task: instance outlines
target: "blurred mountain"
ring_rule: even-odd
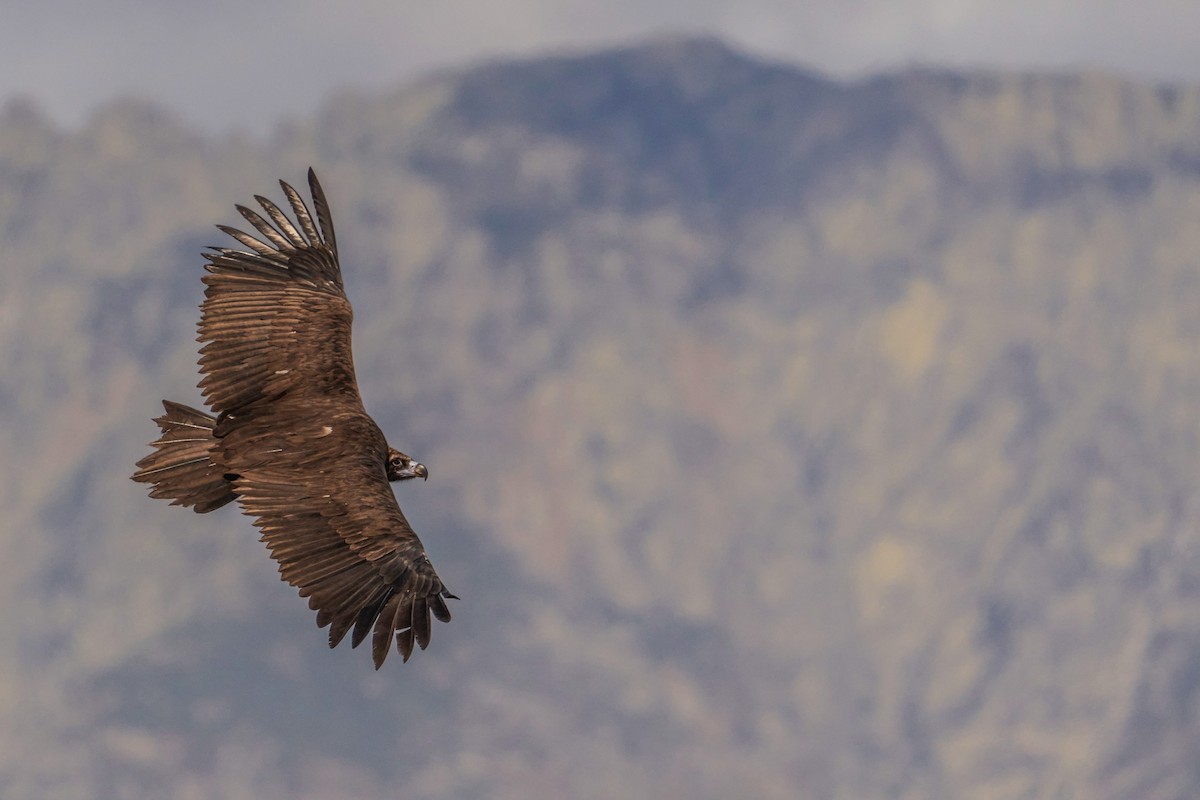
[[[1147,86],[1100,75],[956,74],[916,69],[851,84],[737,54],[714,40],[666,39],[627,49],[475,66],[374,95],[343,93],[266,140],[200,137],[151,104],[117,103],[76,131],[55,128],[27,101],[0,111],[0,384],[3,528],[0,537],[0,795],[6,798],[612,798],[1189,798],[1200,796],[1200,491],[1200,87]],[[333,205],[355,322],[360,387],[391,441],[430,465],[431,481],[396,492],[458,602],[426,652],[374,673],[366,651],[328,650],[305,605],[278,577],[248,520],[230,508],[203,517],[150,499],[127,477],[153,435],[160,397],[197,404],[195,335],[203,246],[224,243],[213,222],[240,223],[232,206],[302,174],[315,164]]]

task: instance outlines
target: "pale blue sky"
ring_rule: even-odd
[[[162,101],[188,121],[219,130],[240,127],[262,132],[284,114],[307,114],[335,87],[373,89],[403,81],[430,69],[495,56],[591,47],[669,32],[717,34],[743,49],[848,77],[914,63],[1032,69],[1099,69],[1149,80],[1200,82],[1200,50],[1194,39],[1200,27],[1200,2],[1189,0],[695,0],[507,0],[503,2],[346,0],[337,3],[227,0],[206,3],[66,0],[37,3],[0,0],[0,102],[18,95],[33,96],[56,121],[76,126],[98,105],[119,96],[133,95]]]

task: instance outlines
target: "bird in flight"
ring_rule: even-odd
[[[224,226],[217,226],[246,249],[209,248],[199,333],[202,395],[212,414],[164,399],[165,414],[155,419],[162,432],[131,478],[151,485],[150,494],[205,514],[236,499],[258,528],[285,581],[295,587],[317,613],[318,627],[328,626],[331,649],[349,633],[355,648],[371,633],[374,668],[382,666],[393,641],[406,662],[417,644],[423,650],[431,640],[431,615],[444,623],[452,618],[445,599],[454,597],[439,579],[419,539],[401,511],[388,482],[428,477],[427,467],[388,445],[379,427],[366,412],[356,382],[351,349],[352,309],[344,290],[331,212],[313,169],[307,174],[314,214],[294,187],[280,180],[295,222],[267,197],[254,197],[267,217],[241,204],[236,208],[261,238]]]

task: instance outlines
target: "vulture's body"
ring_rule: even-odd
[[[153,484],[150,494],[204,513],[236,500],[259,528],[283,578],[307,597],[321,627],[330,626],[330,647],[336,646],[349,631],[355,647],[371,632],[374,666],[381,666],[394,640],[406,661],[416,644],[424,650],[430,639],[430,614],[444,622],[451,618],[444,598],[450,598],[396,501],[388,481],[428,476],[424,466],[388,446],[383,434],[365,410],[357,388],[351,349],[352,310],[344,291],[331,215],[320,185],[311,169],[308,174],[316,221],[295,189],[281,182],[295,218],[295,225],[271,200],[255,197],[271,221],[245,206],[237,208],[263,239],[219,225],[246,249],[215,249],[209,253],[200,326],[202,393],[215,416],[166,400],[154,451],[139,462],[133,480]]]

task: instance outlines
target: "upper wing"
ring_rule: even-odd
[[[217,226],[248,249],[214,248],[208,255],[206,288],[198,339],[202,343],[200,365],[204,376],[199,384],[208,405],[219,414],[279,396],[298,386],[317,393],[358,396],[351,350],[352,309],[344,292],[333,225],[327,201],[313,170],[307,174],[316,212],[316,223],[300,195],[288,183],[280,182],[297,221],[294,225],[277,205],[262,196],[255,196],[270,220],[239,204],[238,210],[264,240],[225,226]]]
[[[372,653],[377,670],[387,656],[394,635],[398,649],[407,662],[415,643],[423,650],[431,638],[431,615],[446,623],[451,619],[444,597],[452,597],[435,572],[420,541],[402,513],[384,473],[383,460],[371,440],[380,435],[365,414],[291,413],[286,409],[261,409],[262,425],[255,410],[239,420],[222,440],[227,468],[239,475],[234,481],[244,512],[254,517],[283,578],[309,600],[320,627],[330,625],[329,647],[335,647],[353,627],[352,646],[357,647],[374,626]]]

